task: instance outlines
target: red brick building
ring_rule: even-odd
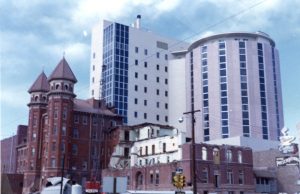
[[[246,193],[254,193],[255,189],[253,172],[252,151],[250,148],[225,145],[220,146],[201,143],[202,144],[196,144],[196,166],[197,190],[199,194],[206,194],[210,192],[221,193],[237,193],[241,194]],[[173,161],[169,163],[156,163],[151,165],[120,169],[107,169],[103,170],[103,176],[122,176],[128,178],[128,190],[170,190],[176,190],[172,182],[172,178],[174,175],[177,168],[181,167],[186,178],[187,185],[183,190],[192,190],[191,171],[191,144],[187,143],[182,145],[183,152],[182,161]]]
[[[20,146],[20,157],[17,168],[21,173],[24,170],[24,184],[23,193],[39,190],[44,185],[46,178],[54,176],[61,176],[64,165],[63,175],[81,184],[93,177],[99,180],[101,175],[101,169],[106,167],[109,161],[109,156],[112,150],[113,134],[112,129],[116,126],[122,124],[122,118],[114,113],[112,109],[108,109],[103,102],[95,99],[83,100],[75,98],[74,90],[74,86],[77,80],[65,58],[62,58],[48,79],[43,71],[39,76],[28,91],[31,97],[28,105],[29,109],[29,120],[27,134],[27,141],[25,147]],[[27,162],[23,163],[21,157],[22,149],[26,150],[25,154]]]

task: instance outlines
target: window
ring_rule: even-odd
[[[168,122],[168,116],[165,116],[165,122]]]
[[[147,62],[145,60],[144,65],[144,67],[147,68]]]
[[[135,78],[138,78],[138,74],[139,73],[135,72]]]
[[[152,153],[154,156],[155,152],[155,145],[152,145]]]
[[[165,91],[165,96],[168,97],[168,91]]]
[[[228,162],[232,162],[232,151],[231,150],[227,150],[226,153],[226,158]]]
[[[168,82],[168,79],[165,79],[165,83],[167,86]]]
[[[156,120],[159,121],[160,120],[159,115],[156,115]]]
[[[213,151],[213,155],[214,163],[216,164],[220,164],[220,156],[219,149],[218,148],[214,148]]]
[[[136,58],[135,63],[135,65],[138,65],[138,60]]]
[[[146,146],[145,149],[145,154],[148,155],[148,146]]]
[[[135,53],[138,53],[138,47],[135,47]]]
[[[79,123],[79,115],[74,115],[74,123]]]
[[[147,74],[144,74],[144,80],[147,80]]]
[[[62,129],[62,135],[65,136],[66,134],[66,128],[65,124],[63,124]]]
[[[156,171],[155,175],[156,174],[155,180],[155,184],[158,185],[159,183],[159,171]]]
[[[87,116],[83,115],[85,116],[82,116],[82,120],[84,121],[82,121],[85,126],[87,123],[87,118],[88,120]]]
[[[159,89],[156,90],[156,95],[159,95]]]
[[[58,117],[58,110],[56,108],[54,111],[54,118],[57,119]]]
[[[138,116],[138,114],[135,110],[134,115],[134,117],[137,118]]]
[[[151,171],[150,174],[150,184],[154,184],[154,180],[153,171]]]
[[[144,49],[144,54],[147,55],[148,55],[148,50],[146,49]]]
[[[202,171],[202,180],[201,178],[202,183],[208,183],[208,169],[207,168],[203,168]]]
[[[57,135],[57,126],[58,125],[54,124],[52,132],[53,135]]]
[[[169,55],[165,54],[165,60],[168,60],[168,56]]]
[[[207,148],[206,147],[202,147],[202,160],[207,160]]]
[[[142,148],[141,146],[139,152],[140,150],[140,157],[142,154]]]
[[[159,64],[157,64],[156,67],[157,70],[159,70]]]
[[[144,93],[147,93],[147,87],[144,87]]]
[[[157,59],[158,58],[160,57],[160,53],[158,51],[156,54]]]
[[[159,108],[160,104],[159,106],[159,102],[156,102],[156,107]]]
[[[76,144],[72,144],[72,155],[77,155],[78,153],[78,148]]]
[[[239,174],[238,183],[240,184],[244,184],[244,172],[241,170],[239,170]]]
[[[56,142],[52,142],[52,148],[51,149],[53,152],[56,151]]]
[[[165,103],[165,109],[168,109],[168,103]]]
[[[138,104],[138,99],[136,97],[134,100],[135,105],[136,104]]]
[[[147,100],[144,100],[144,106],[147,106]]]
[[[77,128],[73,128],[73,138],[79,138],[79,132]]]
[[[87,170],[87,161],[83,161],[82,165],[82,169],[85,170]]]
[[[163,143],[163,151],[165,154],[166,150],[166,143]]]
[[[63,141],[61,144],[61,152],[64,153],[65,153],[65,143]]]
[[[227,170],[227,183],[229,184],[233,184],[233,174],[232,170]]]
[[[159,83],[159,77],[156,77],[156,82]]]
[[[169,67],[165,66],[165,72],[168,72],[168,68]]]
[[[135,91],[138,91],[138,87],[139,86],[135,85]]]
[[[56,159],[55,158],[51,158],[51,166],[52,168],[56,167]]]
[[[35,148],[32,148],[31,153],[32,156],[36,155],[35,154]]]
[[[237,154],[238,156],[238,163],[242,163],[242,151],[239,150]]]
[[[147,113],[144,113],[144,119],[147,119]]]

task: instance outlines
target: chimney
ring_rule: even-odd
[[[140,28],[141,22],[141,15],[137,15],[136,22],[135,28],[136,27],[138,30]]]

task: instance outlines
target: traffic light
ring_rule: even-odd
[[[178,188],[179,178],[179,177],[180,176],[177,175],[173,176],[173,185],[177,188]]]
[[[185,176],[181,174],[175,174],[177,175],[173,176],[173,185],[178,189],[183,189],[186,185],[186,183]]]

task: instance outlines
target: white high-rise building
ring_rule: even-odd
[[[90,75],[90,92],[92,97],[97,98],[103,97],[108,104],[115,107],[118,114],[124,116],[124,123],[131,125],[147,122],[162,124],[169,124],[169,62],[172,52],[179,50],[186,50],[188,44],[160,36],[150,31],[141,28],[140,23],[141,17],[137,15],[137,20],[132,27],[117,23],[106,21],[100,22],[93,28],[92,37],[92,50]]]
[[[277,141],[284,123],[283,116],[279,55],[274,42],[267,34],[261,32],[251,33],[240,32],[219,34],[203,38],[189,44],[165,38],[140,28],[140,15],[133,27],[106,21],[100,23],[93,29],[91,71],[91,97],[99,98],[101,94],[108,104],[115,106],[119,114],[123,115],[126,124],[133,125],[148,122],[172,126],[186,132],[187,137],[191,137],[191,115],[182,113],[191,111],[193,104],[195,110],[201,110],[195,114],[195,132],[196,142],[209,141],[234,137],[248,137],[260,139]],[[184,116],[183,122],[178,122],[178,118]]]

